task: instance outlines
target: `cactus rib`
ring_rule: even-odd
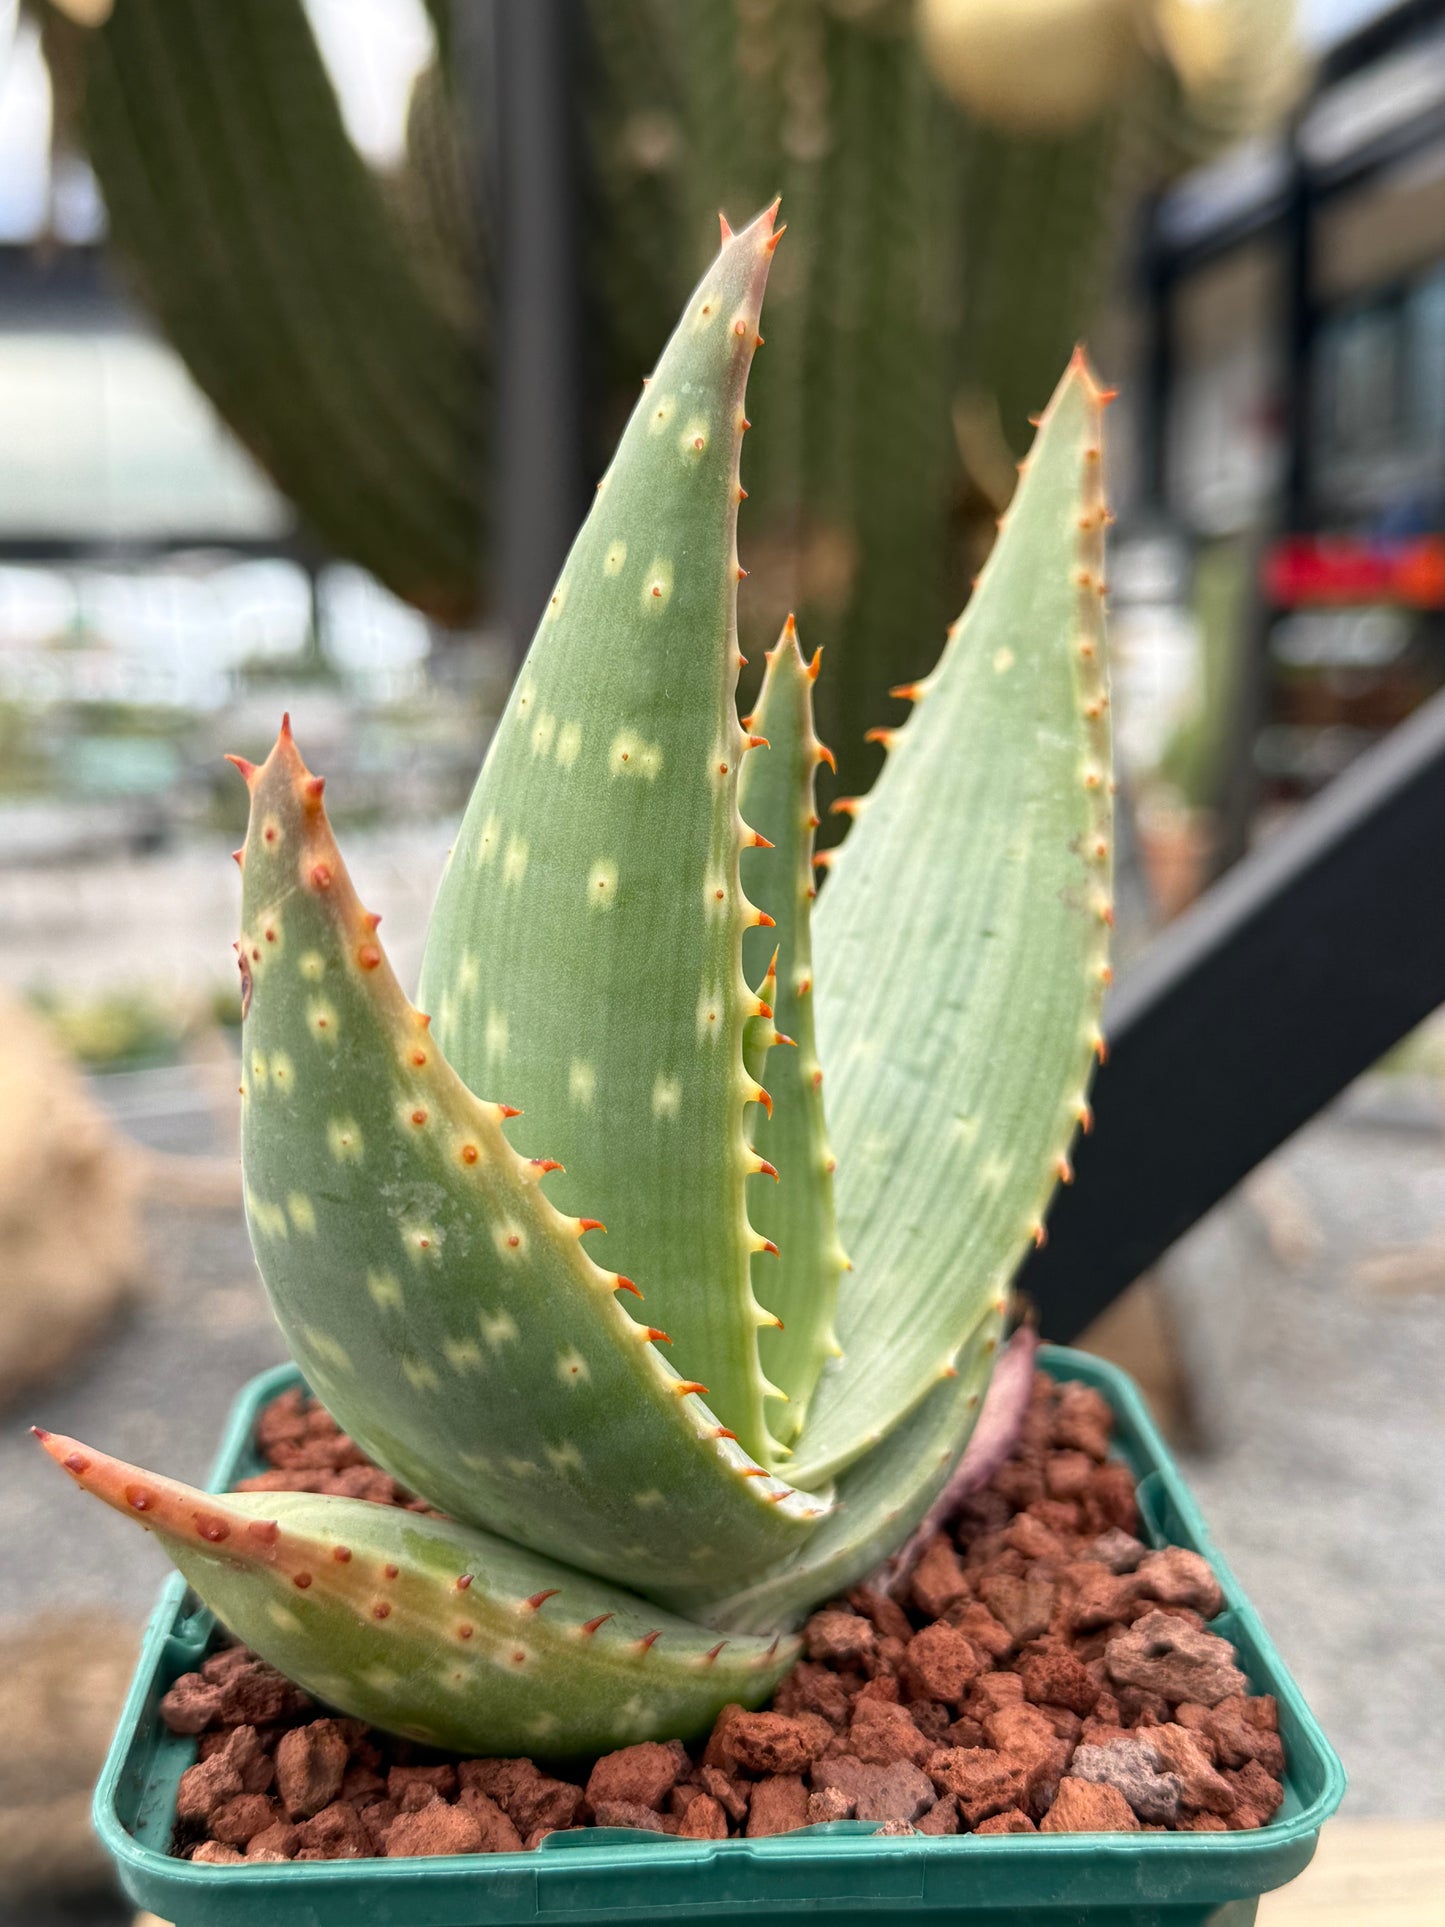
[[[339,1421],[392,1473],[445,1511],[664,1598],[673,1583],[723,1582],[739,1563],[757,1570],[808,1536],[824,1503],[766,1476],[702,1402],[706,1387],[679,1375],[657,1350],[666,1333],[629,1315],[618,1292],[633,1283],[593,1261],[582,1241],[591,1221],[558,1212],[541,1188],[554,1163],[519,1156],[502,1131],[507,1110],[467,1091],[396,982],[339,855],[320,794],[285,725],[265,766],[242,766],[251,791],[251,824],[243,856],[243,1159],[247,1215],[261,1271],[292,1352]],[[684,1519],[657,1505],[661,1487],[686,1496]]]
[[[392,588],[442,620],[462,620],[477,606],[484,382],[472,315],[459,326],[424,285],[388,215],[380,186],[351,144],[301,0],[240,0],[219,9],[198,0],[134,0],[83,39],[85,132],[120,251],[196,379],[236,432],[324,537],[374,570]]]
[[[356,1500],[291,1493],[208,1494],[107,1456],[71,1438],[36,1431],[45,1449],[84,1490],[153,1531],[199,1596],[238,1637],[311,1693],[340,1710],[426,1743],[474,1753],[568,1755],[602,1751],[623,1741],[701,1734],[730,1700],[755,1705],[767,1696],[796,1657],[796,1640],[715,1636],[596,1578],[450,1520]],[[565,1691],[540,1692],[548,1680],[565,1680]]]

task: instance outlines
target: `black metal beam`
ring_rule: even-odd
[[[453,16],[458,76],[470,75],[471,112],[490,133],[488,199],[495,268],[492,306],[496,325],[493,496],[499,614],[520,661],[585,509],[582,355],[579,64],[583,53],[580,0],[487,0],[486,6],[459,5]]]
[[[0,563],[17,565],[82,566],[89,568],[127,570],[168,567],[179,557],[214,556],[239,560],[276,559],[291,561],[310,572],[324,565],[326,558],[309,538],[298,532],[252,537],[202,531],[158,532],[152,535],[110,538],[102,533],[82,537],[26,533],[22,528],[0,537]]]
[[[1170,402],[1174,391],[1177,363],[1176,271],[1174,258],[1162,244],[1157,228],[1157,199],[1140,217],[1139,278],[1146,329],[1139,432],[1140,475],[1139,492],[1142,502],[1151,510],[1167,510],[1169,499],[1168,459]]]
[[[1299,131],[1297,123],[1290,140],[1292,178],[1284,227],[1284,312],[1285,350],[1282,375],[1286,468],[1282,504],[1285,526],[1299,533],[1311,527],[1314,433],[1314,354],[1319,318],[1316,284],[1316,198],[1299,150]]]
[[[1019,1278],[1049,1339],[1069,1340],[1257,1165],[1445,1000],[1445,697],[1443,692],[1421,708],[1169,927],[1119,985],[1104,1016],[1111,1056],[1095,1083],[1095,1132],[1077,1146],[1076,1183],[1055,1200],[1048,1245],[1030,1258]]]

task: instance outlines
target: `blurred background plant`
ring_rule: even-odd
[[[593,449],[606,447],[679,302],[707,259],[718,207],[740,218],[781,191],[792,231],[773,291],[773,352],[761,361],[753,399],[769,430],[749,449],[751,633],[772,635],[789,608],[842,658],[823,722],[858,782],[871,773],[863,733],[884,715],[888,687],[923,671],[983,556],[1035,409],[1074,340],[1095,324],[1132,208],[1173,172],[1273,123],[1292,103],[1306,69],[1284,0],[689,0],[594,0],[586,6],[587,268]],[[444,0],[429,6],[435,41],[410,90],[403,153],[385,173],[370,167],[351,140],[303,0],[128,0],[121,6],[37,0],[57,102],[56,139],[82,147],[97,175],[117,247],[139,291],[203,390],[324,542],[440,622],[472,620],[486,605],[490,345],[488,143]]]

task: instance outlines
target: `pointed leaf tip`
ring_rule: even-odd
[[[734,238],[734,232],[724,212],[719,209],[718,216],[720,231],[720,244],[725,244]]]

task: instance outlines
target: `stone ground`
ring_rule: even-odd
[[[1445,1116],[1436,1090],[1375,1077],[1286,1146],[1236,1200],[1200,1225],[1171,1256],[1165,1279],[1194,1389],[1201,1449],[1183,1452],[1183,1465],[1215,1534],[1343,1761],[1351,1782],[1345,1810],[1358,1817],[1445,1818],[1445,1408]]]
[[[1301,1135],[1172,1255],[1164,1280],[1192,1391],[1192,1440],[1181,1456],[1212,1527],[1343,1759],[1351,1778],[1349,1812],[1408,1820],[1445,1815],[1445,1537],[1445,1404],[1445,1109],[1432,1086],[1373,1078]],[[153,1287],[142,1305],[66,1378],[16,1411],[0,1433],[0,1542],[19,1553],[0,1564],[0,1619],[95,1604],[140,1621],[167,1565],[127,1524],[63,1486],[23,1431],[32,1418],[192,1480],[204,1478],[227,1404],[243,1381],[283,1355],[252,1268],[238,1201],[231,1205],[150,1207]],[[135,1136],[161,1152],[226,1154],[228,1129],[190,1071],[103,1079],[106,1104]],[[107,1927],[122,1916],[100,1901],[93,1910],[27,1914],[28,1927]]]

